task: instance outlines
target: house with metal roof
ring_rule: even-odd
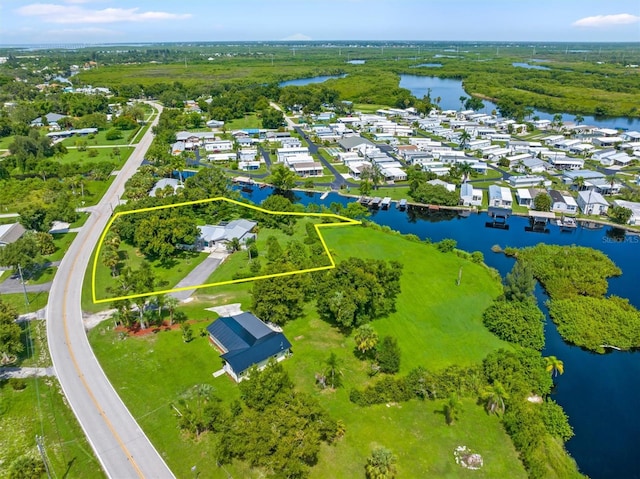
[[[214,248],[217,246],[225,246],[236,237],[243,246],[249,239],[257,237],[252,231],[258,223],[245,219],[238,219],[226,223],[222,223],[218,225],[210,225],[198,226],[199,235],[196,241],[196,249],[200,250],[210,248]]]
[[[247,373],[250,368],[255,365],[260,369],[264,368],[270,359],[277,361],[285,359],[290,353],[291,344],[282,332],[269,326],[251,313],[244,312],[237,315],[219,318],[207,327],[210,341],[220,350],[223,361],[223,370],[237,382],[247,378]]]
[[[20,223],[13,223],[11,224],[0,225],[0,247],[13,243],[23,236],[26,230]]]

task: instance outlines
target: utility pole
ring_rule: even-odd
[[[50,472],[48,463],[44,446],[43,437],[41,436],[36,435],[35,439],[36,441],[37,448],[40,454],[46,470],[47,476],[50,479],[51,479],[51,474]]]
[[[20,277],[21,283],[23,287],[24,298],[25,300],[25,305],[28,310],[29,304],[28,296],[27,294],[26,287],[23,276],[22,269],[20,264],[18,264],[19,275]]]

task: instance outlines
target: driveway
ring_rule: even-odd
[[[176,285],[175,288],[188,288],[184,290],[171,293],[168,295],[182,301],[187,300],[196,290],[196,288],[190,288],[191,287],[201,285],[205,283],[210,275],[214,272],[221,263],[229,254],[225,252],[213,252],[201,263]]]

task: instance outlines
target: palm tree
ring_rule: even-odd
[[[378,342],[378,335],[371,325],[367,324],[361,326],[357,329],[355,334],[354,339],[356,343],[356,347],[362,354],[366,354],[369,351],[373,350],[376,346]]]
[[[556,377],[559,373],[561,376],[564,372],[564,366],[563,361],[554,356],[549,356],[544,358],[546,364],[545,371],[552,373],[553,377]]]
[[[227,243],[227,247],[226,247],[228,252],[232,253],[241,249],[241,243],[239,239],[235,237],[232,240]]]
[[[578,191],[581,191],[585,184],[585,178],[581,176],[577,176],[579,177],[574,178],[573,183],[576,187]]]
[[[474,170],[470,163],[466,162],[462,162],[464,163],[457,164],[458,172],[462,175],[463,183],[466,183],[471,175],[474,171]]]
[[[562,114],[558,113],[559,114],[555,114],[553,118],[553,123],[555,127],[559,130],[560,130],[563,125],[563,119]]]
[[[396,471],[395,462],[396,464],[396,456],[389,450],[383,447],[380,447],[373,450],[371,456],[367,459],[367,463],[365,467],[366,477],[369,479],[391,479],[395,477]]]
[[[445,419],[448,425],[453,425],[458,418],[459,414],[462,409],[462,405],[457,396],[452,394],[448,399],[444,406]]]
[[[330,381],[331,388],[334,389],[340,386],[341,381],[340,378],[343,374],[342,370],[340,368],[341,362],[335,353],[336,352],[331,352],[325,363],[327,367],[326,369],[326,373]]]
[[[487,385],[481,392],[481,398],[485,405],[485,408],[489,414],[494,414],[504,413],[505,409],[505,405],[504,400],[510,398],[504,387],[499,381],[495,381],[492,385]]]
[[[609,194],[613,194],[613,189],[615,184],[616,178],[615,174],[611,174],[611,175],[606,176],[606,178],[609,182],[610,186]]]
[[[467,99],[467,97],[465,96],[460,96],[459,99],[461,103],[461,111],[464,107],[464,104]]]
[[[462,149],[464,149],[468,143],[471,138],[471,136],[468,131],[465,130],[461,133],[460,138],[460,145]]]
[[[176,309],[179,304],[179,300],[176,298],[172,296],[168,296],[165,301],[164,304],[169,313],[170,321],[169,325],[173,325],[175,312],[176,312]]]
[[[574,120],[576,123],[578,125],[584,121],[584,117],[582,115],[578,114],[577,114],[574,119]]]

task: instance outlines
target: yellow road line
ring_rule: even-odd
[[[126,446],[115,429],[94,395],[85,378],[79,366],[75,355],[71,345],[67,321],[67,294],[71,280],[71,276],[68,276],[65,285],[63,303],[63,323],[67,348],[77,373],[92,401],[111,432],[136,472],[141,479],[144,479],[144,475]],[[97,224],[97,220],[89,232],[80,248],[80,252],[87,241],[85,240],[90,237],[90,234]],[[74,270],[80,255],[78,254],[74,259],[71,268],[72,272]],[[80,285],[80,290],[82,289]]]

